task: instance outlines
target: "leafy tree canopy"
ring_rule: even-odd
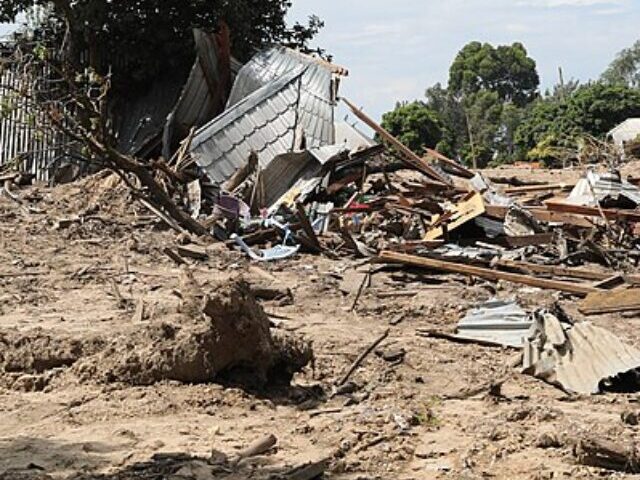
[[[426,148],[434,148],[442,137],[442,127],[439,119],[436,113],[423,102],[416,101],[411,103],[398,104],[394,110],[383,115],[382,122],[382,126],[401,141],[405,145],[414,151],[420,154],[424,153]]]
[[[90,64],[99,71],[119,63],[126,63],[128,70],[146,71],[146,78],[153,78],[161,68],[189,65],[193,59],[193,44],[192,29],[197,27],[209,31],[216,31],[220,20],[224,20],[230,27],[233,53],[241,60],[246,60],[259,48],[272,43],[281,43],[305,47],[323,25],[322,21],[316,17],[310,17],[308,25],[297,24],[292,27],[287,26],[285,16],[291,5],[291,0],[52,0],[3,0],[0,4],[0,22],[14,21],[17,15],[36,5],[52,5],[50,19],[59,23],[61,33],[67,29],[70,34],[69,42],[76,51],[90,50]],[[124,58],[127,62],[117,62]]]
[[[550,145],[570,146],[574,144],[577,137],[586,134],[597,137],[602,137],[615,126],[630,117],[640,117],[640,90],[622,86],[592,83],[578,87],[570,97],[549,97],[535,103],[527,113],[516,133],[516,142],[522,149],[529,150],[537,147],[542,143]]]
[[[602,79],[605,83],[617,85],[622,85],[636,88],[640,88],[640,41],[638,41],[631,47],[621,51],[603,74]]]
[[[539,84],[539,78],[536,68],[536,62],[529,57],[524,46],[520,43],[495,47],[488,43],[470,42],[459,52],[450,68],[449,89],[457,95],[473,94],[481,90],[496,92],[501,100],[511,102],[522,107],[536,97]]]

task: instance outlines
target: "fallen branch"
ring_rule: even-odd
[[[459,337],[457,335],[450,333],[432,329],[418,329],[415,335],[426,338],[432,338],[445,340],[456,343],[463,344],[475,344],[486,347],[499,348],[516,348],[484,340],[476,339],[470,339]]]
[[[390,329],[388,329],[370,345],[360,355],[353,363],[347,372],[337,384],[336,382],[336,386],[340,386],[344,385],[355,371],[369,354],[383,341],[387,338],[390,332]]]

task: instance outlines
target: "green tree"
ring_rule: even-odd
[[[640,41],[637,41],[634,45],[629,48],[622,50],[616,57],[602,76],[602,81],[609,84],[626,86],[636,88],[640,88]]]
[[[439,83],[427,89],[425,93],[427,106],[436,113],[442,124],[442,137],[436,146],[436,150],[450,157],[455,158],[464,145],[467,137],[467,128],[466,124],[465,113],[460,101],[446,88]]]
[[[539,78],[536,68],[536,62],[530,58],[524,46],[520,43],[495,47],[488,43],[472,42],[462,48],[450,68],[449,85],[449,90],[459,96],[463,96],[485,90],[497,93],[500,100],[514,103],[519,106],[524,106],[536,97],[539,84]]]
[[[286,22],[286,14],[291,5],[291,0],[117,0],[3,0],[0,4],[0,22],[14,21],[17,15],[28,10],[35,5],[46,6],[51,4],[50,21],[59,25],[58,31],[60,36],[65,35],[65,42],[74,58],[84,51],[89,51],[89,66],[101,74],[113,68],[115,77],[121,70],[126,70],[127,76],[143,79],[153,78],[162,69],[178,69],[193,64],[193,28],[201,28],[207,31],[216,31],[219,27],[219,21],[224,20],[230,28],[233,54],[244,61],[259,48],[275,42],[305,47],[323,25],[322,21],[316,17],[310,17],[308,25],[297,24],[290,28]]]
[[[442,128],[440,120],[435,111],[430,108],[423,102],[416,101],[409,103],[398,103],[393,111],[384,114],[382,118],[382,126],[401,141],[405,145],[416,153],[421,154],[425,153],[425,148],[434,148],[442,138]]]
[[[587,135],[602,137],[615,126],[630,117],[640,116],[640,91],[626,86],[610,85],[599,82],[580,86],[568,97],[549,96],[538,101],[529,109],[517,130],[515,140],[517,145],[523,150],[529,151],[533,149],[544,151],[557,146],[575,146],[575,142],[580,136]]]
[[[503,109],[503,105],[497,92],[482,90],[465,96],[463,103],[467,127],[467,137],[468,141],[464,146],[461,153],[464,160],[475,168],[481,168],[487,166],[489,162],[497,156],[496,146]]]

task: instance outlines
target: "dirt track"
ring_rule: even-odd
[[[416,328],[452,328],[466,308],[492,297],[517,298],[532,308],[555,299],[554,294],[507,284],[472,283],[463,277],[420,275],[400,270],[377,271],[354,311],[350,311],[358,288],[370,267],[361,261],[307,256],[258,267],[220,245],[208,246],[210,259],[179,268],[161,250],[178,242],[174,234],[157,228],[152,216],[137,207],[111,178],[98,177],[53,190],[31,189],[19,192],[29,200],[30,211],[0,198],[0,361],[0,479],[76,478],[133,479],[141,478],[220,479],[268,478],[307,461],[331,457],[332,467],[326,478],[344,479],[503,478],[612,478],[610,473],[575,465],[571,441],[585,433],[630,444],[639,430],[620,420],[623,412],[640,410],[636,395],[610,394],[585,398],[571,397],[550,386],[512,371],[514,351],[416,337]],[[187,385],[169,379],[147,387],[105,380],[103,375],[77,375],[79,365],[102,350],[117,335],[132,335],[156,319],[177,313],[183,304],[185,268],[204,292],[242,274],[248,281],[289,288],[294,299],[261,302],[280,332],[292,332],[314,343],[315,364],[294,378],[292,386],[257,390],[213,383]],[[229,471],[214,462],[221,453],[229,456],[270,432],[278,438],[277,448],[267,455],[248,460]],[[358,354],[387,328],[392,329],[378,352],[370,355],[352,377],[352,393],[332,396],[333,384],[345,373]],[[638,318],[603,316],[593,319],[635,344],[639,340]],[[482,393],[467,399],[443,399],[509,375],[499,397]],[[87,210],[96,218],[82,223],[59,223]],[[553,435],[561,446],[543,449],[544,433]],[[389,297],[387,292],[418,291],[414,297]],[[562,304],[577,317],[574,300],[562,297]],[[144,304],[142,316],[135,314],[138,303]]]

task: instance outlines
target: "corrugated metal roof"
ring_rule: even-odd
[[[260,167],[265,168],[271,160],[280,154],[293,151],[295,131],[298,119],[298,102],[300,94],[300,81],[306,67],[300,66],[277,80],[261,88],[199,130],[192,141],[191,154],[200,167],[202,167],[213,182],[219,184],[224,182],[238,169],[245,165],[252,150],[258,154]]]
[[[618,200],[622,197],[640,206],[640,189],[634,185],[622,180],[615,175],[600,175],[593,172],[589,171],[586,176],[578,182],[568,197],[567,202],[578,205],[593,206],[597,205],[596,200],[601,203],[606,199]]]
[[[294,151],[297,131],[304,133],[307,149],[313,149],[333,144],[334,136],[334,105],[332,97],[332,73],[326,67],[292,54],[286,49],[280,47],[271,49],[256,55],[239,73],[228,103],[230,107],[225,112],[198,131],[192,143],[191,152],[197,163],[203,168],[214,183],[222,183],[247,162],[250,151],[256,151],[261,167],[265,168],[276,156]]]
[[[234,106],[254,92],[302,65],[307,67],[302,77],[299,110],[300,108],[300,122],[306,137],[308,149],[335,143],[334,124],[334,109],[335,105],[333,87],[333,75],[328,65],[318,63],[311,57],[304,56],[284,47],[275,47],[256,54],[239,72],[229,97],[227,104],[228,109]]]
[[[532,322],[531,317],[514,301],[491,300],[476,308],[471,310],[459,322],[456,336],[463,339],[478,340],[506,346],[521,348],[527,339]]]
[[[545,314],[543,322],[538,324],[537,333],[525,346],[523,367],[526,372],[557,386],[570,393],[592,394],[599,393],[602,389],[602,382],[629,371],[640,368],[640,350],[624,343],[616,335],[605,329],[594,325],[589,322],[578,323],[564,332],[564,339],[559,338],[558,331],[562,332],[562,328],[556,318]]]
[[[224,111],[227,97],[231,86],[231,73],[228,40],[224,35],[208,34],[196,28],[194,35],[196,46],[197,56],[187,81],[165,127],[165,149],[171,144],[186,137],[191,127],[199,127]]]

